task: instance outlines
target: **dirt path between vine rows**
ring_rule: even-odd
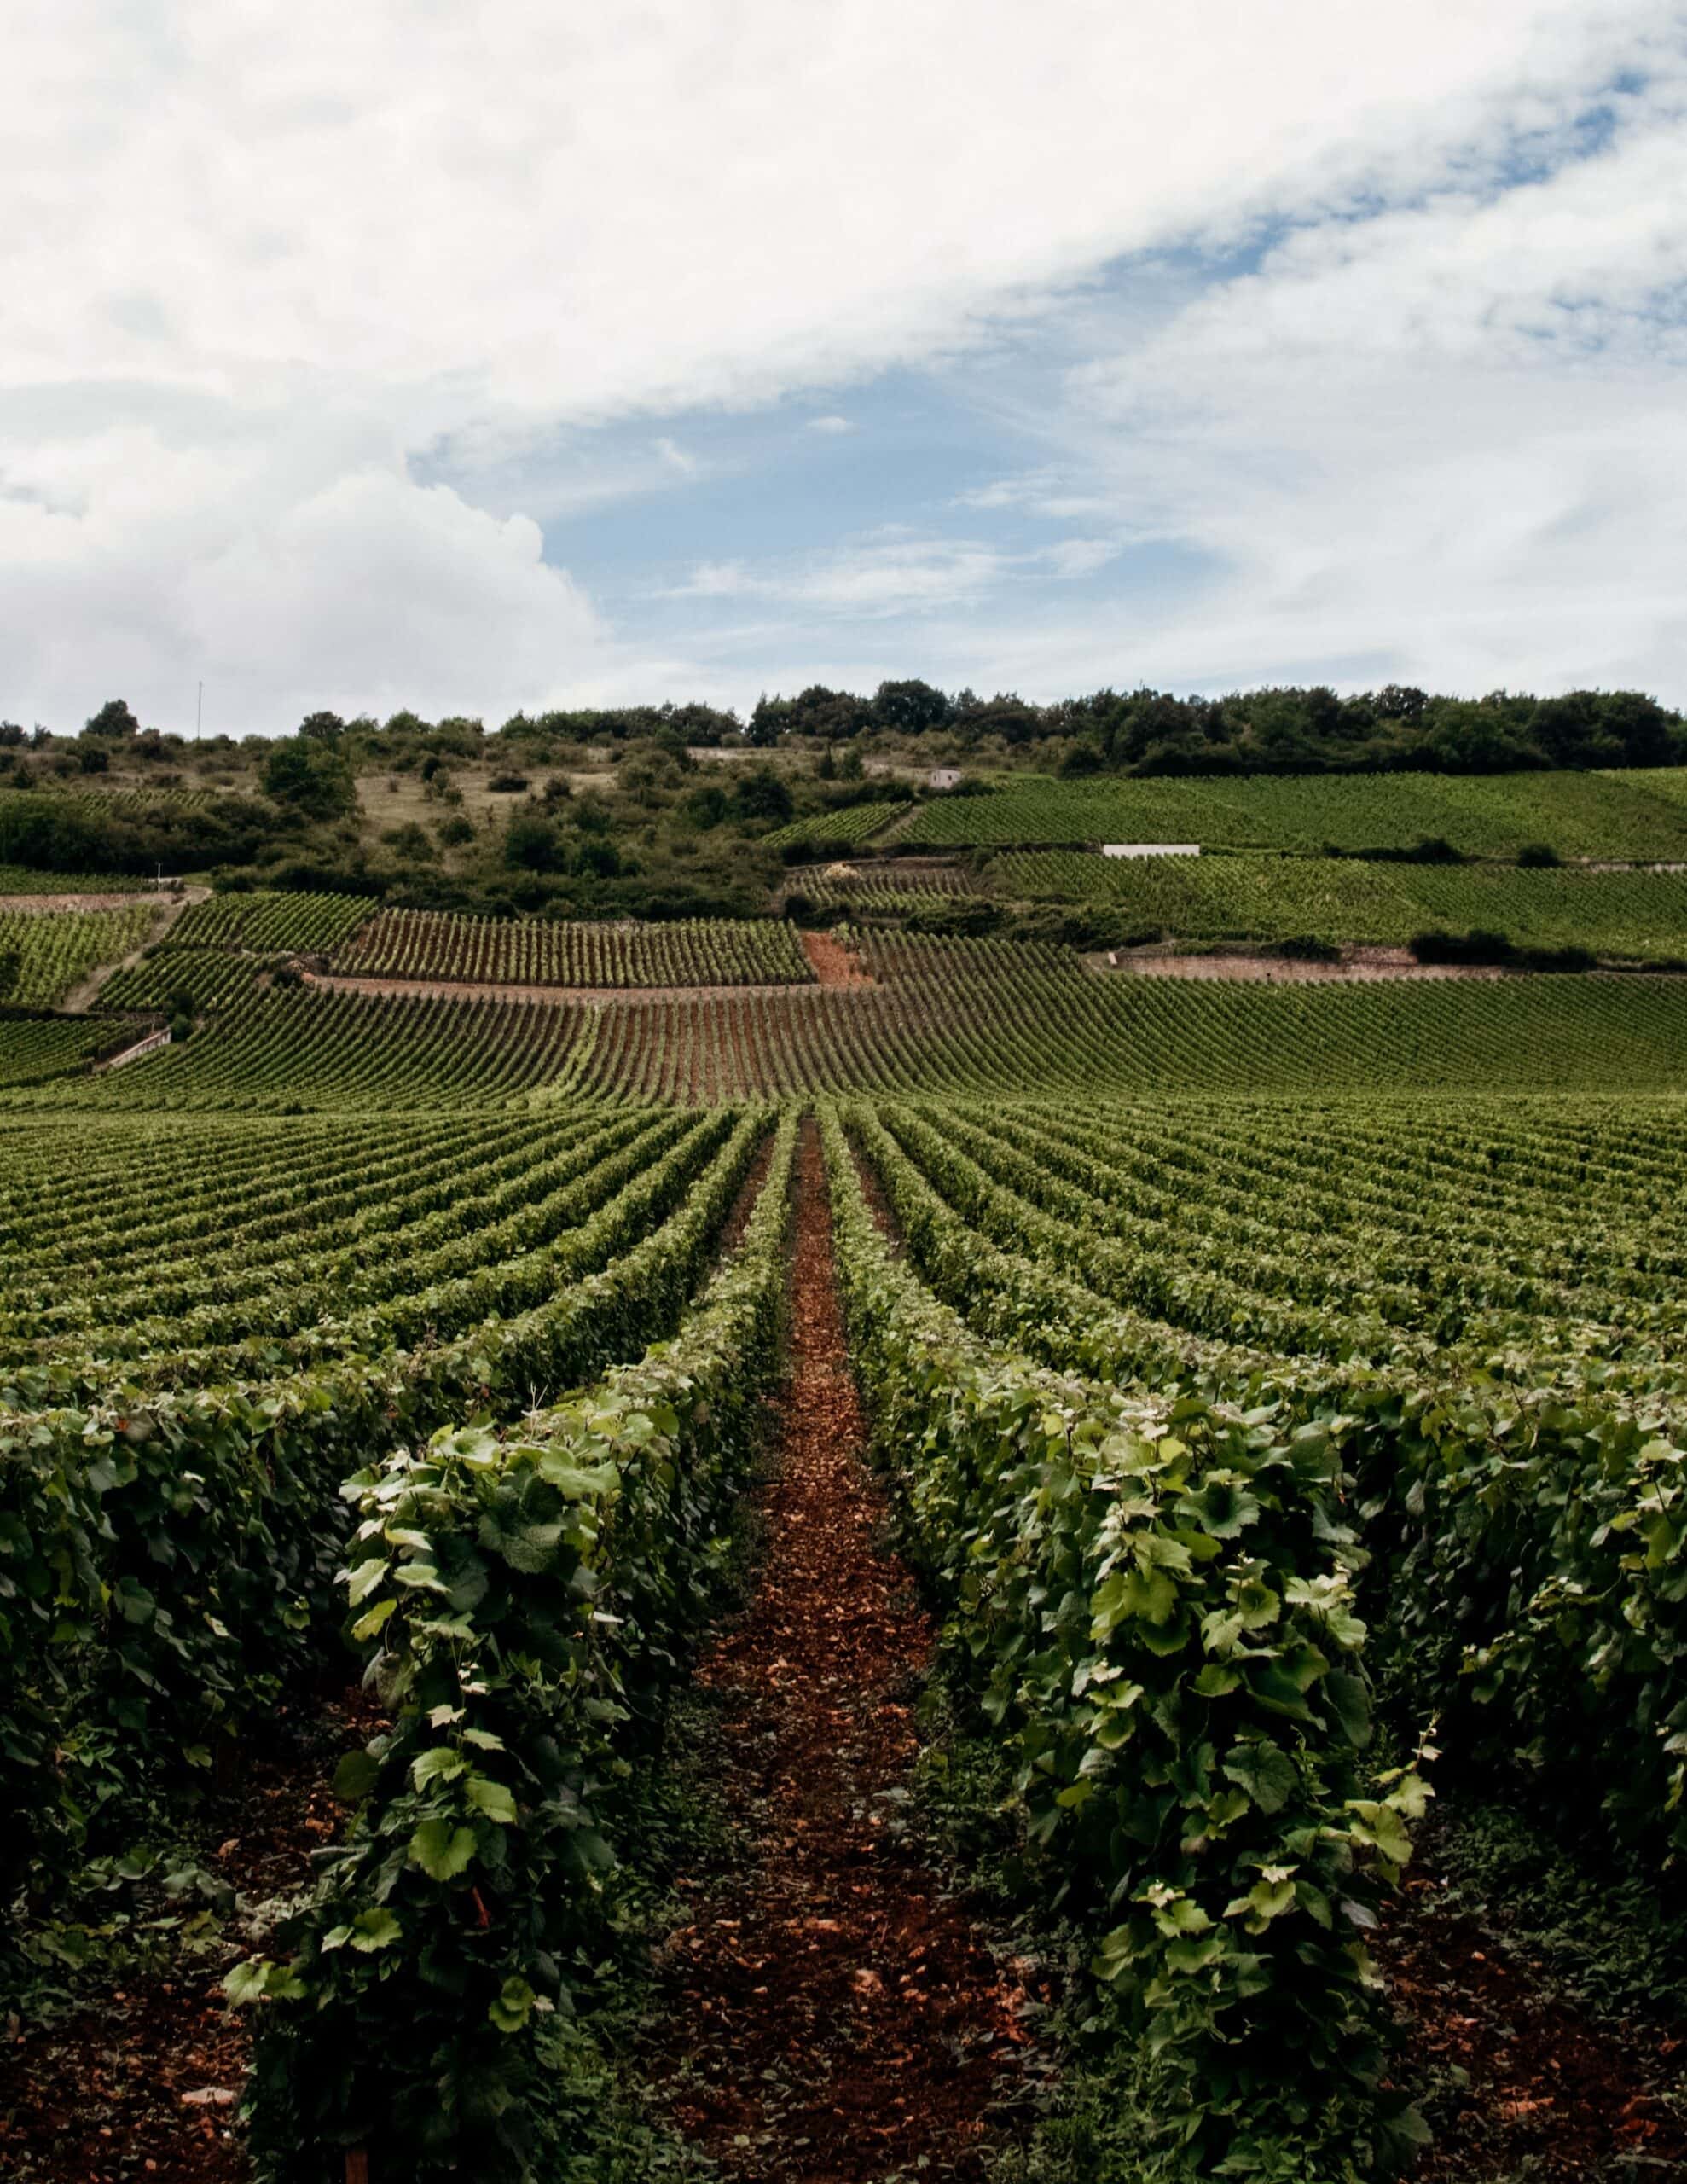
[[[73,987],[58,1004],[61,1014],[84,1014],[91,1011],[104,988],[119,972],[136,967],[150,950],[163,941],[189,903],[206,900],[212,891],[206,886],[177,891],[164,897],[138,895],[119,900],[119,907],[133,907],[136,903],[159,904],[163,911],[140,943],[119,959],[99,966]]]
[[[1012,2095],[1025,2041],[1017,1978],[910,1844],[901,1822],[917,1743],[911,1709],[933,1650],[933,1629],[903,1567],[883,1544],[884,1503],[863,1466],[864,1424],[849,1366],[832,1261],[830,1218],[818,1136],[809,1122],[800,1149],[791,1353],[778,1470],[762,1496],[765,1548],[754,1599],[700,1664],[699,1677],[722,1708],[722,1774],[715,1786],[744,1830],[745,1856],[725,1872],[694,1880],[693,1915],[664,1946],[665,2017],[647,2062],[677,2123],[734,2178],[803,2184],[867,2184],[905,2172],[972,2183],[982,2177],[991,2106]]]

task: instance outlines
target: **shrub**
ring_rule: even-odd
[[[1518,949],[1506,933],[1482,928],[1474,928],[1462,934],[1435,928],[1415,934],[1409,944],[1410,951],[1417,962],[1429,964],[1469,964],[1498,966],[1512,964],[1518,960]]]

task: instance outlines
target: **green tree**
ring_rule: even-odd
[[[300,736],[330,743],[338,740],[345,732],[345,723],[337,713],[324,710],[313,712],[302,722],[298,731]]]
[[[538,873],[561,869],[565,861],[556,827],[530,805],[513,813],[505,834],[504,854],[505,863],[513,868]]]
[[[952,712],[950,702],[945,693],[919,678],[882,682],[873,699],[872,711],[877,723],[896,733],[919,735],[948,725]]]
[[[85,722],[83,735],[89,737],[119,739],[136,736],[141,730],[138,718],[125,701],[114,699],[107,701]]]
[[[332,745],[302,735],[275,744],[264,764],[260,781],[264,793],[276,802],[312,817],[324,819],[342,816],[356,807],[356,783],[351,768]]]
[[[790,819],[794,807],[789,786],[771,766],[759,765],[746,770],[736,782],[732,800],[735,816],[743,820],[771,820],[781,822]]]

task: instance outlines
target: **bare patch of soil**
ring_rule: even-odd
[[[877,984],[852,950],[829,933],[805,931],[800,935],[803,950],[818,983],[823,986],[859,987]]]
[[[1344,950],[1341,961],[1310,961],[1270,955],[1242,953],[1179,954],[1123,949],[1089,959],[1098,968],[1126,972],[1134,975],[1191,979],[1281,983],[1360,982],[1389,979],[1492,979],[1528,975],[1497,966],[1465,964],[1419,964],[1406,948],[1355,945]]]
[[[1603,2177],[1687,2174],[1687,2121],[1660,2096],[1683,2085],[1687,2041],[1653,2027],[1609,2030],[1577,2014],[1478,1924],[1435,1907],[1436,1882],[1423,1876],[1406,1882],[1410,1915],[1385,1937],[1377,1949],[1417,2065],[1433,2080],[1437,2139],[1412,2173],[1415,2184],[1486,2184],[1495,2177],[1527,2176],[1540,2184],[1578,2184]]]
[[[1022,1990],[906,1839],[899,1818],[917,1743],[911,1708],[933,1650],[933,1630],[903,1568],[881,1545],[884,1506],[863,1466],[864,1425],[849,1362],[832,1260],[830,1222],[817,1133],[807,1124],[800,1154],[791,1353],[779,1470],[762,1497],[766,1551],[754,1601],[699,1665],[699,1681],[722,1701],[727,1801],[745,1821],[751,1855],[739,1868],[689,1883],[696,1913],[664,1945],[667,2014],[649,2064],[677,2123],[735,2178],[794,2184],[863,2184],[905,2170],[972,2183],[982,2177],[991,2105],[1012,2089]]]

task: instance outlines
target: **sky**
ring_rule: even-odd
[[[1426,0],[1359,8],[1341,0],[656,0],[596,10],[509,0],[6,0],[0,161],[0,717],[68,730],[113,695],[163,729],[207,731],[284,733],[310,710],[439,714],[698,698],[739,708],[816,681],[864,690],[899,675],[1041,700],[1107,684],[1216,692],[1274,681],[1485,689],[1630,686],[1687,705],[1687,0]]]

